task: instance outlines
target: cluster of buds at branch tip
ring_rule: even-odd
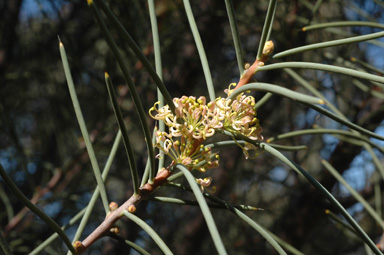
[[[156,156],[168,155],[172,160],[172,164],[181,163],[190,170],[196,170],[203,172],[210,168],[218,167],[219,163],[219,158],[217,154],[211,152],[211,148],[204,146],[203,142],[214,135],[218,129],[222,130],[226,130],[234,134],[241,134],[253,140],[264,140],[261,134],[262,129],[256,116],[255,99],[251,96],[240,94],[233,100],[228,98],[234,90],[248,83],[258,67],[263,66],[264,62],[268,60],[274,49],[274,45],[272,41],[267,41],[264,46],[261,58],[255,60],[252,66],[248,65],[238,84],[232,84],[225,91],[228,97],[226,98],[218,98],[213,102],[208,103],[205,97],[182,96],[181,98],[174,98],[175,112],[173,113],[168,105],[158,108],[159,102],[156,103],[149,111],[150,116],[156,120],[163,121],[168,128],[168,132],[156,130],[155,135],[156,139],[155,146],[162,152]],[[255,145],[246,142],[244,146],[239,145],[242,149],[245,155],[246,159],[255,157],[258,151]],[[211,177],[203,179],[196,179],[202,190],[208,187],[211,183]],[[148,183],[141,188],[142,192],[150,192],[154,189],[154,185]],[[256,151],[255,156],[250,156],[248,151]]]
[[[273,52],[274,48],[274,43],[271,41],[267,41],[264,46],[260,59],[256,58],[255,62],[250,66],[248,64],[246,69],[235,88],[235,89],[239,88],[244,85],[249,83],[252,77],[256,72],[258,67],[264,66],[264,62],[265,62],[269,59]],[[228,96],[230,95],[233,90],[229,91]]]

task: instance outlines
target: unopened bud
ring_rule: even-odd
[[[111,233],[116,234],[116,235],[120,233],[120,231],[118,227],[112,227],[110,230]]]
[[[111,202],[109,205],[110,212],[111,211],[113,211],[117,209],[118,208],[118,204],[115,202]]]
[[[274,43],[271,41],[267,41],[264,46],[263,50],[263,54],[261,55],[263,55],[262,59],[266,61],[273,52],[274,48]]]
[[[130,205],[128,208],[128,212],[133,213],[137,212],[136,211],[136,207],[134,205]]]
[[[81,252],[85,250],[85,246],[83,245],[81,241],[76,241],[73,245],[73,246],[76,251],[77,252]]]

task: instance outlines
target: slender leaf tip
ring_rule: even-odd
[[[304,27],[300,30],[304,32],[308,29],[305,27]]]
[[[321,99],[318,101],[320,105],[325,105],[325,101]]]
[[[354,62],[357,60],[355,57],[351,57],[350,60]]]
[[[59,43],[59,47],[62,48],[60,47],[64,47],[64,46],[59,35],[57,35]]]
[[[325,214],[330,214],[330,210],[328,209],[326,209],[325,212]]]
[[[105,73],[105,79],[109,79],[110,77],[108,73],[106,71]]]
[[[87,2],[89,6],[93,4],[93,0],[87,0]]]

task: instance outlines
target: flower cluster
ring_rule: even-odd
[[[248,96],[241,94],[233,100],[226,98],[218,98],[213,102],[207,103],[205,97],[184,96],[180,98],[174,98],[173,102],[175,106],[175,113],[173,113],[168,105],[157,109],[158,101],[149,111],[150,116],[156,120],[163,121],[168,128],[169,132],[159,131],[155,131],[156,141],[155,146],[165,154],[172,158],[175,163],[181,163],[191,170],[195,169],[204,172],[210,168],[217,167],[219,162],[219,155],[212,153],[211,148],[202,144],[206,139],[214,135],[217,129],[226,130],[235,134],[241,134],[253,140],[262,140],[261,132],[262,130],[256,117],[255,100],[252,96]],[[253,144],[246,143],[244,147],[240,146],[243,150],[247,159],[249,156],[248,151],[257,149]],[[197,180],[203,190],[210,185],[211,179],[202,179]]]
[[[240,94],[233,102],[229,99],[220,98],[216,99],[216,105],[219,110],[223,113],[223,129],[227,130],[233,133],[238,133],[244,135],[253,140],[264,140],[261,134],[262,130],[259,121],[256,117],[255,100],[252,96],[247,96]]]
[[[157,103],[151,108],[149,112],[152,118],[163,121],[169,127],[169,133],[166,132],[156,131],[156,142],[155,146],[173,159],[175,163],[180,163],[191,169],[196,169],[204,173],[207,168],[218,167],[218,156],[211,153],[211,148],[203,146],[202,142],[215,133],[215,129],[222,127],[222,123],[218,121],[214,114],[214,104],[206,104],[205,97],[196,98],[184,96],[173,100],[176,110],[174,115],[168,105],[158,109],[156,107]],[[157,115],[152,115],[153,110],[157,112]]]

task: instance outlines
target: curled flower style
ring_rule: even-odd
[[[179,140],[174,140],[172,136],[165,132],[157,131],[155,132],[156,140],[155,146],[158,148],[171,158],[176,163],[180,163],[184,165],[189,169],[192,170],[194,169],[203,172],[210,168],[218,167],[219,161],[219,155],[212,153],[211,148],[203,146],[200,140],[187,140],[183,137]]]
[[[170,110],[169,106],[167,105],[159,109],[155,108],[159,103],[158,101],[149,111],[151,117],[157,120],[162,120],[169,128],[170,132],[174,137],[178,137],[182,136],[187,139],[203,140],[214,135],[215,133],[215,129],[222,127],[222,123],[220,123],[217,115],[219,112],[215,111],[215,104],[213,103],[206,104],[206,98],[202,96],[197,99],[191,95],[190,97],[184,96],[180,98],[174,98],[173,101],[175,105],[175,116]],[[157,114],[153,115],[154,110]]]
[[[260,126],[259,121],[256,117],[255,100],[252,96],[247,96],[242,93],[233,100],[226,98],[218,98],[213,102],[208,103],[205,97],[182,96],[181,98],[174,98],[173,102],[175,106],[175,113],[173,113],[168,105],[158,108],[159,101],[148,111],[152,118],[164,122],[168,128],[168,132],[160,131],[155,131],[156,141],[155,146],[161,151],[172,159],[174,163],[181,163],[191,170],[194,169],[203,172],[210,168],[217,167],[219,163],[219,155],[212,153],[211,148],[203,145],[203,142],[208,138],[213,136],[218,129],[226,130],[234,134],[241,134],[253,140],[257,140],[261,141],[263,138],[261,134],[262,130]],[[247,142],[244,147],[239,145],[242,149],[246,158],[251,158],[248,151],[255,150],[257,147]],[[211,179],[197,179],[197,181],[203,190],[210,185]],[[233,91],[230,86],[226,93],[228,94]]]
[[[202,178],[196,179],[197,184],[201,185],[200,186],[201,191],[204,192],[205,190],[211,192],[211,193],[215,193],[216,191],[216,187],[214,186],[213,185],[211,189],[207,189],[211,184],[212,182],[212,178],[211,177],[207,177],[203,179],[200,179]]]
[[[246,96],[242,93],[233,100],[226,98],[220,98],[216,99],[216,105],[220,110],[222,115],[224,116],[223,121],[223,129],[227,130],[233,133],[241,134],[246,136],[253,140],[263,140],[263,136],[261,135],[262,129],[256,116],[257,116],[255,105],[255,101],[254,97],[250,96]]]

